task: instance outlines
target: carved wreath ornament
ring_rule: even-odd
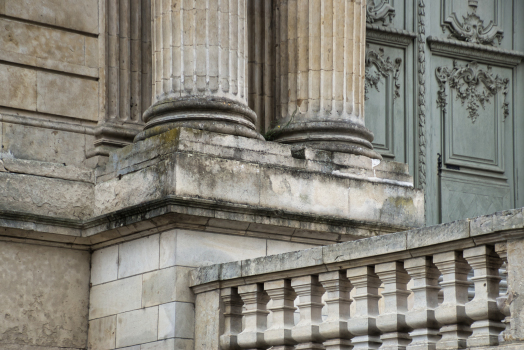
[[[463,16],[463,22],[461,23],[457,17],[456,13],[452,13],[444,22],[443,29],[447,27],[450,32],[449,37],[468,42],[486,45],[495,45],[494,40],[498,39],[499,46],[503,38],[503,30],[497,26],[491,21],[484,27],[484,22],[476,13],[468,13],[468,16]]]
[[[383,25],[386,26],[390,25],[395,14],[395,9],[390,5],[389,0],[369,0],[366,10],[366,23],[372,23],[382,21]]]
[[[474,124],[479,115],[478,111],[479,107],[485,108],[485,103],[490,103],[490,99],[502,90],[504,98],[502,108],[505,119],[509,114],[509,103],[506,101],[508,92],[509,79],[493,75],[491,67],[489,65],[486,70],[479,68],[477,62],[472,62],[461,67],[455,60],[451,71],[448,67],[438,67],[436,70],[436,75],[439,86],[437,104],[445,113],[447,103],[446,82],[448,82],[450,88],[456,90],[457,100],[461,99],[462,105],[467,105],[467,109],[469,113],[468,116]]]
[[[365,69],[365,99],[368,100],[367,94],[370,89],[374,88],[379,92],[379,85],[382,81],[382,78],[386,78],[391,75],[393,76],[393,81],[395,89],[394,92],[394,99],[400,97],[400,83],[398,82],[402,60],[401,58],[396,58],[394,62],[391,62],[390,56],[384,59],[384,49],[380,48],[378,54],[376,51],[370,50],[366,50]],[[377,70],[370,70],[373,65]]]

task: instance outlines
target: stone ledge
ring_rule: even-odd
[[[326,246],[276,255],[202,267],[191,272],[191,285],[196,293],[232,285],[255,283],[273,279],[285,278],[326,271],[375,264],[384,261],[403,259],[448,251],[455,249],[459,250],[485,244],[494,244],[512,238],[524,238],[524,208],[495,213],[491,215],[423,228]],[[483,232],[479,233],[476,229],[478,222],[492,222],[491,226]]]
[[[405,230],[403,226],[394,226],[355,220],[343,220],[331,217],[260,208],[184,198],[171,197],[161,200],[153,201],[86,220],[65,219],[5,210],[0,211],[0,236],[39,239],[43,241],[62,242],[90,246],[97,249],[109,244],[114,244],[123,241],[173,228],[182,228],[237,235],[242,235],[313,244],[327,244],[368,237],[370,231],[377,235]]]

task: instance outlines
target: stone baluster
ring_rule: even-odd
[[[221,290],[221,298],[224,304],[224,334],[220,336],[220,345],[222,350],[235,350],[240,349],[237,340],[237,336],[242,330],[242,306],[243,304],[236,288],[225,288]]]
[[[243,313],[244,317],[244,330],[239,334],[237,336],[238,345],[243,349],[267,349],[268,347],[264,340],[264,332],[267,327],[267,316],[269,313],[266,309],[266,305],[268,301],[267,295],[264,291],[262,284],[251,284],[238,287],[238,292],[244,304],[244,309]]]
[[[264,339],[267,344],[272,346],[272,350],[293,350],[296,343],[291,336],[291,330],[294,325],[294,310],[295,312],[294,301],[297,295],[292,288],[290,280],[283,279],[264,283],[264,288],[272,301],[272,305],[270,309],[272,313],[272,326],[266,330],[264,334]]]
[[[415,258],[404,260],[404,267],[413,280],[413,285],[411,289],[414,294],[414,299],[413,308],[406,313],[406,322],[413,330],[410,334],[412,341],[406,348],[408,350],[435,350],[437,342],[440,339],[438,323],[435,317],[435,310],[438,306],[438,293],[440,289],[438,285],[439,272],[433,263],[431,257],[419,257]]]
[[[280,142],[334,151],[364,155],[372,158],[381,159],[380,155],[374,151],[372,146],[373,134],[365,127],[364,114],[364,106],[366,1],[362,0],[333,1],[305,0],[277,0],[276,17],[277,38],[276,93],[278,132],[275,139]]]
[[[322,345],[322,339],[319,330],[319,325],[322,321],[322,297],[324,290],[322,286],[319,282],[317,276],[305,276],[291,279],[291,285],[299,297],[299,301],[298,305],[300,314],[300,321],[292,328],[292,336],[298,345],[294,348],[297,350],[303,350],[324,349]]]
[[[378,276],[384,285],[383,295],[385,307],[384,312],[377,317],[376,322],[377,327],[382,331],[381,339],[383,343],[380,347],[380,350],[405,350],[407,345],[412,341],[408,333],[410,329],[405,320],[405,315],[407,312],[407,297],[411,294],[407,289],[407,283],[411,280],[404,268],[402,262],[392,262],[379,264],[375,266],[375,272]]]
[[[502,260],[505,267],[503,274],[506,283],[505,288],[505,293],[497,298],[497,305],[502,314],[506,317],[502,322],[505,324],[505,330],[498,335],[499,343],[505,342],[506,337],[510,337],[511,331],[511,319],[510,304],[512,300],[512,295],[510,292],[509,285],[507,284],[508,278],[508,263],[507,242],[495,244],[495,250],[498,255]]]
[[[354,350],[359,350],[378,349],[381,344],[380,335],[380,331],[376,325],[376,318],[378,315],[378,302],[380,298],[378,293],[378,289],[381,283],[372,266],[365,266],[361,267],[353,268],[347,270],[347,276],[355,289],[355,293],[353,297],[356,307],[355,315],[350,318],[348,322],[348,329],[354,335],[352,342],[354,345]]]
[[[435,315],[437,320],[441,326],[440,331],[442,337],[437,343],[437,349],[465,349],[467,345],[467,338],[471,335],[470,320],[465,311],[465,305],[468,301],[468,287],[470,284],[467,280],[467,275],[470,269],[461,252],[456,251],[434,254],[433,261],[443,276],[443,280],[441,283],[444,294],[444,299],[442,304],[435,309]]]
[[[348,320],[350,316],[350,307],[351,301],[350,296],[351,284],[343,271],[331,271],[319,275],[319,280],[326,291],[326,296],[325,301],[327,305],[328,316],[326,320],[320,324],[319,331],[324,340],[323,344],[326,350],[348,350],[352,349],[351,340],[352,336],[348,329]]]
[[[153,105],[144,112],[143,117],[145,124],[144,131],[135,137],[136,141],[158,134],[177,127],[186,127],[253,138],[263,139],[255,130],[256,114],[247,106],[247,81],[246,77],[248,53],[247,44],[247,15],[246,0],[188,0],[184,1],[172,0],[151,0],[153,10],[154,66],[153,78],[154,82]]]
[[[485,245],[467,249],[463,253],[464,257],[472,268],[474,272],[473,280],[475,287],[475,295],[473,299],[466,304],[466,314],[474,321],[471,327],[473,333],[467,340],[468,347],[489,346],[499,345],[498,336],[506,328],[501,321],[505,316],[499,311],[496,300],[499,295],[499,284],[501,279],[498,270],[502,264],[502,261],[491,246]]]

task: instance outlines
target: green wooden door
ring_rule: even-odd
[[[366,123],[375,134],[375,147],[386,159],[409,163],[417,186],[426,190],[426,220],[428,224],[435,224],[524,206],[524,146],[524,66],[521,62],[524,50],[524,24],[517,19],[524,18],[524,2],[516,0],[452,0],[429,1],[419,0],[376,0],[368,3],[368,58],[366,62],[367,95],[366,108]],[[397,58],[403,59],[399,67]]]

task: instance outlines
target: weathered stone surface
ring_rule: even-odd
[[[157,234],[121,244],[119,247],[119,265],[118,278],[122,278],[154,270],[159,268],[159,235]]]
[[[0,50],[8,51],[41,59],[46,59],[78,65],[84,65],[86,60],[86,55],[85,36],[78,34],[37,25],[24,23],[8,19],[0,19],[0,25],[3,29],[0,35]]]
[[[118,245],[98,250],[93,252],[91,260],[91,281],[92,285],[95,285],[112,281],[116,280],[118,277]]]
[[[98,120],[98,82],[94,80],[77,78],[39,71],[37,73],[37,105],[38,111],[53,114],[94,121]],[[71,109],[71,103],[75,103],[75,108]]]
[[[92,194],[92,184],[40,177],[2,172],[0,175],[0,181],[6,185],[0,187],[0,195],[3,199],[0,203],[0,209],[18,211],[65,218],[82,218],[90,214],[93,197]]]
[[[146,343],[157,340],[158,326],[158,307],[153,307],[127,312],[117,315],[117,319],[116,346],[117,348]]]
[[[34,70],[0,64],[0,86],[6,87],[0,90],[0,105],[15,108],[19,108],[29,110],[36,110],[37,100],[37,72]]]
[[[54,25],[95,34],[98,34],[98,4],[96,0],[88,0],[79,2],[75,0],[18,0],[14,1],[10,0],[4,1],[3,7],[0,6],[0,13],[12,17],[16,17],[38,22]]]
[[[116,314],[141,308],[142,286],[142,275],[136,276],[107,283],[95,286],[92,287],[90,293],[90,302],[89,319],[94,319]]]
[[[196,300],[195,307],[195,350],[200,350],[219,349],[220,323],[220,291],[211,291],[209,292],[199,294]]]
[[[257,256],[266,256],[266,242],[262,239],[247,237],[239,237],[202,232],[185,230],[179,230],[177,235],[176,256],[177,265],[188,266],[200,266],[224,262],[234,261]]]
[[[2,305],[2,319],[0,323],[0,344],[17,344],[19,349],[25,346],[46,347],[83,348],[87,345],[87,317],[89,298],[89,252],[34,245],[5,242],[0,243],[0,273],[2,280],[0,287],[0,305]]]
[[[496,213],[493,217],[493,231],[516,229],[520,229],[524,228],[524,211],[523,207],[518,209],[514,209]]]
[[[164,304],[159,306],[158,335],[158,339],[164,339],[176,337],[177,338],[194,339],[195,319],[195,305],[192,303],[174,302],[172,303]]]
[[[17,124],[7,123],[3,123],[3,152],[11,154],[13,158],[17,159],[32,160],[55,163],[62,165],[64,164],[69,165],[82,166],[85,161],[85,148],[87,140],[87,136],[76,132],[57,131],[49,128],[40,128]]]
[[[378,255],[404,251],[407,247],[406,235],[404,232],[400,232],[381,236],[374,237],[322,247],[323,253],[322,260],[326,264],[351,260],[362,258],[374,255]]]
[[[160,246],[159,267],[160,269],[168,267],[174,266],[176,262],[176,248],[177,230],[172,230],[170,231],[164,232],[160,234]]]
[[[513,299],[510,303],[511,321],[511,330],[510,334],[506,331],[504,335],[507,341],[524,341],[524,314],[522,311],[524,307],[524,271],[522,261],[523,256],[524,258],[524,240],[518,238],[518,240],[507,241],[508,265],[508,278],[509,296]]]
[[[444,243],[455,240],[469,238],[470,234],[470,225],[469,220],[462,220],[449,223],[413,230],[407,232],[407,239],[408,249],[417,248],[434,244]]]
[[[178,266],[168,268],[147,273],[143,275],[142,307],[148,307],[175,301],[194,302],[194,295],[188,287],[188,273],[190,268]]]
[[[89,331],[88,346],[90,350],[101,350],[114,349],[116,345],[116,320],[117,318],[116,315],[112,316],[89,321]]]
[[[287,270],[317,265],[322,263],[322,247],[321,247],[304,250],[259,258],[242,261],[242,276],[250,276],[267,273],[278,271]]]

